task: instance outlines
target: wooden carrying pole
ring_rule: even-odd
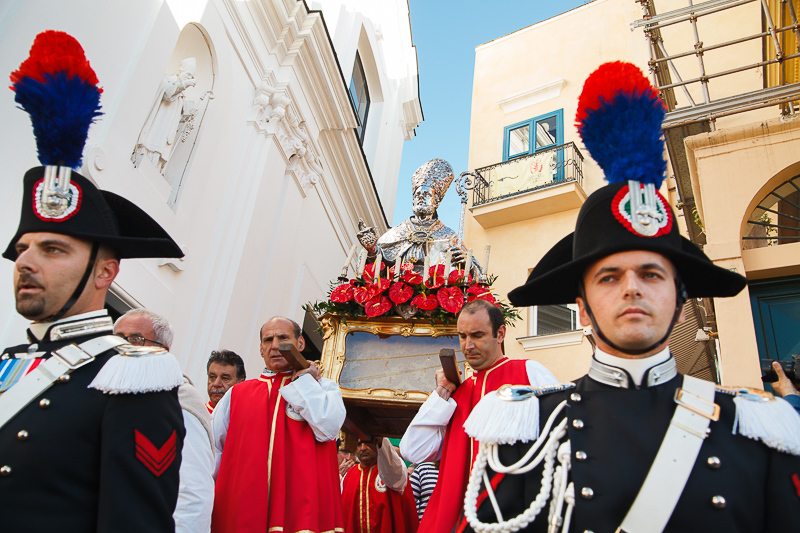
[[[303,370],[311,366],[305,358],[291,342],[284,342],[279,345],[279,351],[281,354],[295,371]]]
[[[453,349],[442,348],[439,355],[441,365],[446,379],[457,386],[461,385],[461,379],[458,371],[456,357]]]

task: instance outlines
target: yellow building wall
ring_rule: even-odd
[[[800,119],[788,121],[775,118],[763,122],[728,128],[685,139],[692,178],[700,187],[694,193],[702,198],[702,218],[708,242],[703,251],[719,266],[735,269],[752,280],[800,274],[800,246],[793,244],[742,251],[741,240],[750,214],[762,198],[778,185],[800,173]],[[758,353],[748,290],[733,298],[719,298],[714,300],[721,348],[720,366],[723,383],[761,387]]]
[[[575,141],[584,157],[582,197],[603,185],[602,173],[579,142],[574,123],[578,99],[585,77],[601,63],[615,59],[632,60],[645,69],[648,56],[646,43],[641,35],[627,30],[629,22],[639,17],[640,11],[637,5],[629,0],[598,0],[478,47],[476,53],[470,133],[469,168],[474,169],[502,162],[504,127],[563,108],[563,142]],[[496,293],[504,297],[512,289],[524,283],[530,270],[550,247],[573,230],[578,208],[537,217],[535,201],[529,219],[486,229],[474,219],[475,209],[468,210],[465,222],[465,239],[467,246],[474,249],[479,260],[486,244],[491,244],[490,273],[497,275]],[[541,362],[561,380],[567,381],[585,375],[593,350],[585,338],[580,344],[526,351],[519,340],[529,335],[528,309],[521,309],[522,320],[509,330],[505,344],[506,354],[513,358],[529,358]],[[564,85],[556,96],[506,113],[499,103],[552,82]],[[515,200],[505,200],[507,205]]]
[[[574,124],[578,98],[586,77],[602,62],[620,60],[636,63],[648,76],[649,44],[641,29],[631,30],[631,24],[642,17],[641,5],[632,0],[596,0],[581,7],[476,47],[469,149],[469,169],[476,169],[502,162],[504,127],[559,109],[563,109],[563,142],[574,142],[584,157],[582,191],[586,196],[604,184],[602,173],[580,142]],[[535,200],[525,200],[531,211],[526,220],[519,220],[517,204],[513,223],[493,225],[502,218],[502,209],[524,201],[509,198],[488,206],[469,207],[465,222],[465,241],[480,260],[486,243],[492,246],[489,272],[497,275],[496,293],[502,296],[525,281],[529,272],[551,246],[573,230],[578,208],[572,205],[565,211],[540,215]],[[759,386],[757,357],[748,347],[748,353],[727,353],[725,348],[754,345],[754,332],[747,294],[717,305],[723,360],[723,380]],[[726,201],[714,198],[720,188],[728,199],[735,194],[738,204],[748,205],[754,197],[752,187],[730,188],[714,182],[696,193],[701,210],[708,201],[712,212],[701,218],[708,226],[709,249],[729,251],[716,253],[715,260],[744,272],[738,238],[729,236],[723,229],[740,231],[744,207],[739,208],[736,216],[720,212]],[[544,364],[561,380],[571,380],[586,373],[592,350],[586,338],[579,344],[525,351],[521,340],[529,335],[528,309],[520,309],[523,318],[510,330],[504,347],[511,358],[532,358]],[[731,39],[729,28],[737,27],[737,34],[760,32],[760,5],[753,3],[697,22],[701,38],[706,46]],[[759,61],[762,52],[759,40],[735,47],[734,52],[705,53],[706,73]],[[711,81],[709,89],[713,99],[763,88],[763,79],[759,70]],[[670,54],[693,49],[695,41],[691,26],[685,23],[661,31]],[[773,108],[718,119],[716,136],[725,137],[727,129],[746,126],[776,116]],[[684,80],[699,75],[699,63],[694,55],[678,61]],[[687,6],[685,1],[656,1],[658,13]],[[492,227],[484,227],[475,219],[494,209]],[[675,202],[674,182],[666,179],[663,193]],[[700,85],[688,89],[696,103],[704,102]],[[674,91],[680,107],[690,102],[681,89]],[[708,171],[701,154],[699,180],[704,183]],[[682,213],[678,212],[680,227],[685,231]]]

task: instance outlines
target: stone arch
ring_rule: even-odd
[[[800,162],[795,162],[769,178],[753,197],[745,211],[740,230],[741,246],[742,250],[749,250],[769,246],[786,244],[800,241],[788,238],[793,234],[800,232],[787,229],[786,226],[800,227],[800,221],[793,220],[800,217],[800,208],[796,207],[800,202]],[[769,237],[783,237],[781,239]],[[784,226],[779,228],[774,226]]]

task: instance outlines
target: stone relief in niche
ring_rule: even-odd
[[[159,85],[153,103],[137,140],[136,146],[131,157],[134,166],[138,167],[145,156],[163,173],[164,167],[169,160],[176,142],[183,132],[192,122],[192,116],[196,110],[194,103],[185,99],[185,90],[196,85],[195,76],[196,63],[195,58],[187,58],[182,61],[176,74],[164,76]]]
[[[192,150],[197,139],[197,133],[209,101],[215,97],[212,90],[204,90],[196,100],[190,98],[190,89],[196,86],[196,60],[193,56],[182,60],[176,73],[164,76],[159,84],[147,117],[141,130],[131,157],[134,167],[138,168],[144,160],[149,160],[157,171],[167,180],[172,189],[168,202],[171,207],[175,208],[181,183],[192,154]],[[198,90],[194,90],[196,98]]]

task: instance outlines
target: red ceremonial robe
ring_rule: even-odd
[[[426,508],[419,529],[419,533],[438,533],[451,531],[463,513],[464,499],[472,465],[477,454],[479,444],[464,432],[463,425],[474,407],[486,393],[496,390],[504,384],[521,385],[529,384],[525,360],[512,360],[503,358],[491,367],[476,373],[460,385],[452,396],[458,405],[446,429],[443,445],[438,481]]]
[[[239,383],[231,391],[229,425],[216,484],[211,528],[213,533],[265,533],[269,531],[320,533],[344,532],[340,498],[340,486],[335,441],[321,443],[316,441],[312,430],[306,421],[293,412],[287,414],[287,405],[278,390],[290,381],[291,374],[284,373]]]
[[[413,533],[417,531],[419,523],[416,511],[416,507],[410,483],[406,484],[403,494],[390,490],[379,477],[377,464],[365,470],[360,464],[349,469],[344,479],[342,492],[343,510],[347,533]]]

